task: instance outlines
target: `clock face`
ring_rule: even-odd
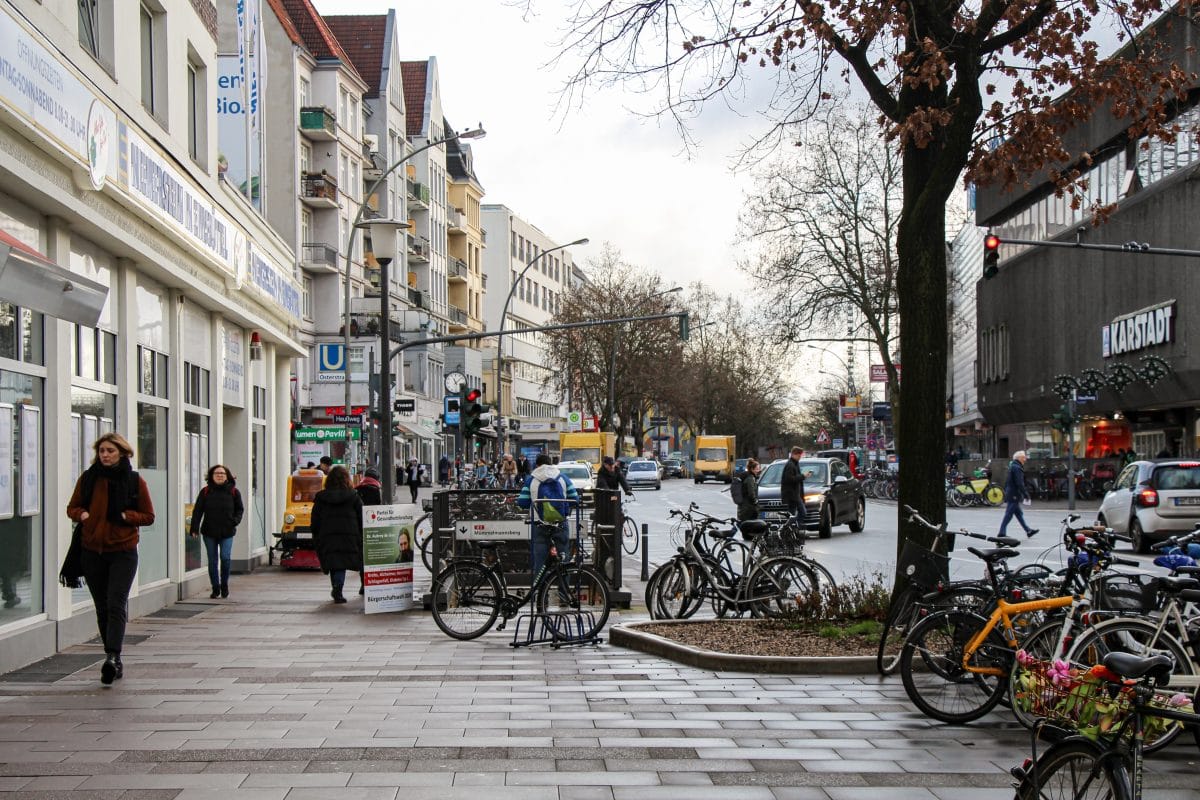
[[[449,393],[458,393],[466,383],[466,377],[461,372],[457,372],[446,373],[444,381],[446,389]]]

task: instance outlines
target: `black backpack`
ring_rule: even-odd
[[[729,489],[730,495],[735,504],[739,506],[743,504],[744,500],[744,489],[742,477],[739,475],[732,480]]]

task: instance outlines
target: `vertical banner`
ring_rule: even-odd
[[[418,504],[394,504],[364,507],[363,533],[364,581],[364,610],[366,614],[406,610],[413,607],[413,562],[415,521],[424,513]]]

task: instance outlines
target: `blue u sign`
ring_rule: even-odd
[[[345,367],[344,348],[344,344],[318,344],[318,372],[334,372],[343,371]]]

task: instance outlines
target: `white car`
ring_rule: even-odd
[[[557,466],[561,473],[571,480],[572,485],[580,492],[593,490],[595,486],[595,477],[592,472],[591,465],[585,462],[560,462]]]
[[[630,461],[625,477],[631,489],[640,487],[651,487],[657,490],[661,489],[661,473],[657,462],[649,460]]]
[[[1200,461],[1193,459],[1164,459],[1152,461],[1136,461],[1124,467],[1117,477],[1113,486],[1103,497],[1098,515],[1098,522],[1131,537],[1133,550],[1145,553],[1153,541],[1167,538],[1173,534],[1190,531],[1200,520]]]

